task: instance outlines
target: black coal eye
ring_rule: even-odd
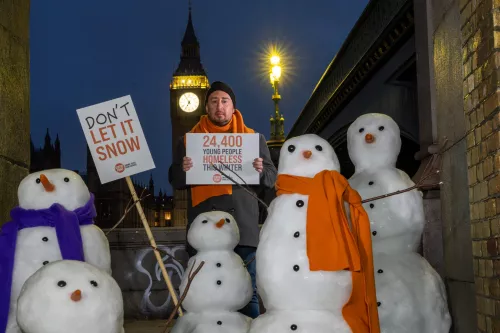
[[[99,284],[95,281],[94,280],[90,281],[90,284],[95,287],[99,286],[97,285]]]
[[[317,151],[322,151],[323,150],[322,146],[318,145],[316,145],[315,148]]]
[[[71,180],[67,177],[65,177],[64,180],[65,182],[69,182]]]
[[[378,129],[381,131],[385,130],[384,129],[384,126],[380,126]]]
[[[57,285],[62,288],[63,287],[64,287],[68,284],[64,281],[63,280],[59,281]]]
[[[37,185],[38,184],[41,182],[40,178],[37,178],[36,181]]]
[[[229,218],[227,218],[224,220],[228,223],[230,223],[231,222]]]
[[[291,153],[293,153],[295,150],[295,146],[293,145],[289,145],[288,147],[288,151]]]
[[[204,224],[209,222],[207,220],[203,220],[202,223],[204,223]]]
[[[364,132],[364,128],[360,128],[359,130],[359,134],[360,133]]]

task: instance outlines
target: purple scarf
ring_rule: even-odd
[[[17,236],[18,231],[27,228],[38,227],[42,226],[55,227],[60,250],[63,259],[84,261],[84,256],[82,239],[80,229],[80,225],[89,225],[94,223],[93,219],[96,215],[96,211],[94,205],[94,196],[91,192],[90,199],[85,205],[73,211],[69,211],[59,204],[53,204],[50,208],[37,210],[32,209],[28,210],[17,207],[11,210],[11,221],[3,225],[0,234],[0,332],[5,332],[7,324],[10,305],[11,287]]]

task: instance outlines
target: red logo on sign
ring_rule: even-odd
[[[213,177],[213,181],[217,183],[219,183],[222,179],[221,175],[219,174],[215,174]]]
[[[115,165],[115,171],[119,173],[122,173],[125,169],[124,165],[121,163],[119,163]]]

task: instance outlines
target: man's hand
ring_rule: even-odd
[[[254,158],[253,166],[257,172],[262,173],[263,169],[263,159],[261,158],[256,158],[255,160]]]
[[[191,158],[187,157],[184,157],[183,159],[182,170],[186,172],[190,170],[193,166],[193,164]]]

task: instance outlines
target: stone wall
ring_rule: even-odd
[[[443,154],[441,169],[441,213],[443,228],[443,242],[445,279],[449,300],[449,305],[453,321],[453,332],[462,333],[477,332],[476,323],[476,304],[475,299],[470,215],[467,174],[466,143],[463,138],[467,128],[467,122],[463,112],[463,104],[464,94],[463,90],[462,49],[461,21],[458,1],[442,0],[433,2],[431,14],[433,37],[433,52],[435,99],[437,130],[437,141],[441,146],[447,138],[449,150]]]
[[[174,305],[160,270],[159,265],[143,228],[132,229],[126,228],[124,229],[115,229],[108,234],[108,230],[103,230],[107,235],[110,244],[112,264],[112,274],[121,288],[124,302],[125,319],[167,319],[173,310]],[[179,298],[179,286],[187,264],[188,256],[185,250],[185,241],[186,233],[185,228],[174,228],[152,228],[153,235],[162,256],[165,267]]]
[[[439,190],[426,192],[425,205],[427,221],[423,239],[424,255],[442,276],[446,284],[449,308],[453,319],[452,332],[459,333],[477,332],[476,295],[473,260],[471,230],[475,229],[471,223],[469,201],[469,185],[468,176],[466,132],[470,127],[466,116],[463,111],[464,99],[470,92],[464,89],[464,75],[468,68],[463,67],[462,46],[469,36],[462,30],[463,24],[468,20],[461,17],[459,0],[414,0],[416,22],[415,27],[417,58],[421,150],[419,154],[424,166],[429,158],[429,153],[434,152],[447,140],[449,149],[443,155],[439,166],[441,170],[439,179],[430,179],[429,183],[443,182]]]
[[[500,261],[498,257],[500,253],[500,203],[498,197],[500,193],[500,155],[498,151],[500,147],[500,127],[498,83],[499,78],[500,54],[497,50],[500,46],[500,0],[460,0],[459,5],[462,37],[463,89],[463,110],[465,114],[465,124],[468,132],[467,141],[467,155],[468,177],[471,227],[475,289],[477,308],[477,323],[479,332],[500,332]]]
[[[28,174],[30,157],[29,130],[30,117],[29,108],[29,24],[30,0],[0,0],[0,225],[8,221],[9,217],[9,212],[17,203],[17,188],[21,179]]]

